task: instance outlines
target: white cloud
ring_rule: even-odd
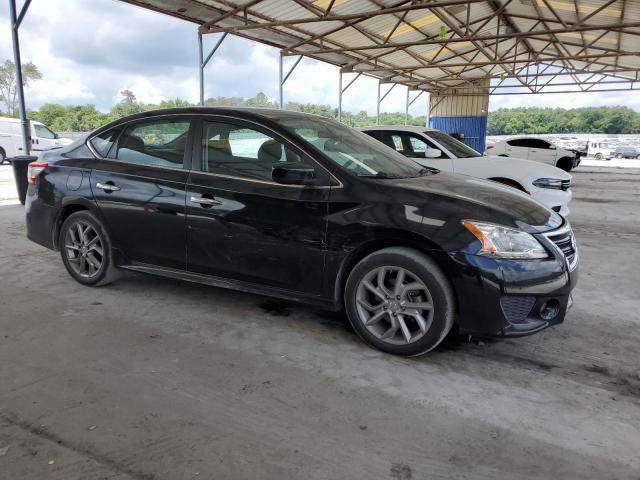
[[[194,102],[198,100],[197,39],[195,25],[113,0],[34,0],[20,30],[23,62],[32,61],[38,65],[45,77],[29,88],[26,96],[29,107],[36,108],[47,102],[73,104],[90,102],[105,111],[119,98],[119,91],[126,88],[132,89],[140,100],[152,102],[179,97]],[[261,91],[273,99],[278,99],[278,50],[236,37],[229,36],[212,59],[205,72],[205,96],[252,96]],[[336,67],[304,58],[285,85],[285,101],[329,104],[336,107],[338,102],[338,71]],[[630,95],[624,91],[573,95],[492,96],[489,109],[516,106],[562,106],[567,108],[589,105],[628,105],[640,110],[640,95]],[[376,109],[377,80],[362,76],[343,95],[343,110],[355,112],[365,110],[373,115]],[[0,1],[0,18],[6,19],[0,31],[0,60],[12,57],[7,1]],[[406,88],[398,85],[382,102],[381,111],[404,111]],[[422,95],[409,110],[412,115],[424,115],[428,95]],[[204,37],[206,51],[217,41],[217,35],[208,35]],[[296,58],[286,58],[285,72]],[[343,85],[347,84],[352,76],[344,75]],[[383,94],[389,86],[382,85]]]

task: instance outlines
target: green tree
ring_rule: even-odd
[[[16,68],[14,63],[10,60],[5,60],[4,64],[0,64],[0,99],[4,104],[6,108],[6,112],[11,116],[15,116],[18,107],[17,103],[17,93]],[[37,66],[31,62],[22,65],[22,74],[23,86],[26,87],[33,82],[42,78],[42,75]]]

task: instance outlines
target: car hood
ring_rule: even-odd
[[[514,175],[522,177],[523,176],[530,177],[534,179],[543,178],[553,178],[563,180],[571,180],[572,176],[563,170],[552,165],[547,164],[535,161],[511,157],[503,157],[490,155],[479,157],[473,157],[465,160],[470,160],[480,161],[489,166],[499,168],[504,171],[511,171]]]
[[[464,175],[440,173],[420,177],[401,179],[376,180],[376,184],[395,202],[403,204],[407,207],[415,207],[417,215],[432,219],[437,218],[440,222],[459,221],[464,219],[491,222],[519,229],[529,233],[540,233],[557,228],[565,222],[561,216],[532,199],[529,195],[498,183]]]

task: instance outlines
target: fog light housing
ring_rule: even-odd
[[[540,307],[539,314],[542,319],[546,321],[550,321],[556,318],[560,312],[560,304],[557,299],[553,299],[547,301]]]

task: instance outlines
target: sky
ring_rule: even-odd
[[[196,25],[114,0],[33,0],[20,29],[22,61],[36,63],[44,77],[27,89],[26,98],[28,108],[36,109],[44,103],[93,104],[102,111],[107,111],[120,99],[119,92],[124,88],[132,90],[140,101],[151,103],[179,97],[195,103],[198,99],[197,40]],[[262,91],[274,100],[278,98],[278,50],[229,35],[205,70],[205,97],[230,96],[252,97]],[[337,105],[338,68],[312,59],[303,59],[285,85],[284,94],[285,101]],[[504,107],[541,106],[572,108],[587,106],[624,105],[640,110],[640,95],[630,95],[626,92],[576,94],[493,96],[490,101],[490,110]],[[354,113],[363,110],[375,115],[377,80],[361,76],[343,96],[343,109]],[[8,2],[0,0],[0,61],[13,58],[11,41]],[[404,111],[406,88],[398,85],[381,104],[381,111]],[[411,115],[425,115],[427,96],[423,94],[410,108]],[[216,43],[217,34],[204,36],[206,52]],[[295,59],[286,58],[285,73]],[[349,81],[349,76],[345,75],[344,85]]]

